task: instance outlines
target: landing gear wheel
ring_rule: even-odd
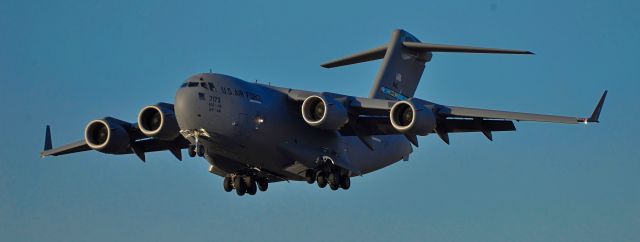
[[[196,148],[196,153],[199,157],[203,157],[205,153],[205,150],[203,145],[198,145]]]
[[[233,184],[236,191],[237,195],[242,196],[244,195],[246,191],[246,187],[242,177],[238,176],[236,176],[233,180]]]
[[[316,177],[317,183],[320,188],[322,188],[326,187],[327,183],[327,180],[325,176],[325,173],[321,171],[319,171],[316,175]]]
[[[342,189],[347,190],[350,188],[350,177],[347,175],[342,175],[340,181],[340,186]]]
[[[315,181],[315,172],[314,174],[313,170],[307,170],[305,173],[305,178],[307,183],[309,184],[313,184]]]
[[[247,189],[246,189],[248,194],[251,195],[255,195],[257,190],[256,182],[252,176],[245,176],[243,180]]]
[[[195,147],[194,145],[189,145],[188,148],[188,153],[189,157],[194,157],[196,156]]]
[[[257,192],[257,187],[255,183],[255,181],[251,186],[247,187],[247,193],[250,195],[255,195]]]
[[[227,176],[224,179],[223,183],[223,187],[226,192],[229,192],[233,190],[233,186],[231,177]]]
[[[335,191],[336,190],[340,187],[339,178],[339,174],[335,172],[333,172],[329,174],[328,180],[330,188]]]
[[[267,191],[268,187],[268,180],[265,178],[261,178],[257,180],[257,185],[259,190],[263,192]]]

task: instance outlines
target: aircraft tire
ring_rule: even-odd
[[[233,186],[231,177],[227,176],[225,176],[223,183],[223,187],[226,192],[231,192],[233,190]]]
[[[199,157],[203,157],[205,152],[205,150],[203,146],[201,145],[199,145],[196,150],[196,152]]]
[[[254,176],[245,176],[243,180],[244,180],[245,186],[248,194],[250,195],[254,195],[256,194],[257,188],[255,180],[253,177]]]
[[[350,177],[347,175],[343,175],[345,176],[341,176],[340,185],[341,188],[345,190],[348,190],[350,187]]]
[[[251,185],[252,186],[247,187],[247,193],[250,195],[255,195],[257,192],[257,186],[255,182]]]
[[[188,153],[189,157],[193,157],[192,158],[196,156],[195,147],[194,145],[189,145],[188,148]]]
[[[320,171],[321,172],[318,172],[316,176],[317,176],[316,180],[319,187],[322,188],[326,187],[327,183],[327,180],[325,176],[324,172]]]
[[[313,184],[315,181],[315,175],[313,171],[313,170],[310,169],[305,172],[305,178],[307,183],[309,184]]]
[[[257,180],[258,189],[262,192],[263,192],[267,191],[269,182],[268,181],[266,178],[261,178]]]
[[[247,175],[248,176],[243,176],[242,179],[245,184],[245,187],[249,188],[253,182],[254,184],[255,182],[255,178],[254,180],[253,176]]]
[[[328,180],[330,188],[335,191],[336,189],[337,191],[340,186],[339,179],[339,174],[333,172],[329,174]]]
[[[237,195],[242,196],[244,195],[246,191],[246,187],[242,177],[238,176],[236,176],[233,181],[235,190],[236,190]]]

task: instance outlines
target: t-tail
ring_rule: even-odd
[[[394,31],[388,44],[340,59],[320,65],[326,68],[330,68],[375,60],[380,59],[384,59],[377,75],[370,93],[370,98],[393,100],[404,100],[413,97],[425,67],[425,63],[431,60],[433,52],[487,53],[508,54],[534,54],[528,51],[460,46],[436,44],[422,43],[416,37],[403,30],[399,29]]]

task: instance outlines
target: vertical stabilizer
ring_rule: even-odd
[[[418,85],[426,63],[431,59],[431,52],[418,51],[410,49],[404,46],[404,42],[421,42],[409,33],[403,30],[398,29],[393,32],[390,41],[387,46],[385,55],[373,86],[370,92],[370,98],[394,100],[402,100],[413,97]]]
[[[370,98],[393,100],[404,100],[413,97],[424,70],[425,64],[431,60],[433,52],[464,53],[516,54],[534,54],[530,51],[476,47],[425,43],[420,42],[417,38],[403,30],[399,29],[394,31],[388,44],[323,64],[321,66],[327,68],[331,68],[365,62],[380,59],[384,59],[375,80],[374,84],[370,92]]]

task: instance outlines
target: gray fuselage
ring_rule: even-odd
[[[175,112],[180,130],[204,130],[208,136],[199,140],[206,148],[205,157],[212,166],[212,172],[221,176],[247,169],[256,168],[265,170],[287,179],[294,180],[304,180],[304,171],[314,166],[315,159],[320,156],[344,152],[353,164],[364,173],[375,171],[408,157],[412,150],[411,145],[403,135],[382,135],[373,137],[373,150],[368,148],[355,136],[342,136],[338,131],[324,130],[311,127],[301,117],[301,103],[288,99],[288,89],[255,83],[250,83],[227,75],[204,73],[189,77],[177,92],[175,99]],[[192,143],[196,142],[194,137],[184,136]]]

